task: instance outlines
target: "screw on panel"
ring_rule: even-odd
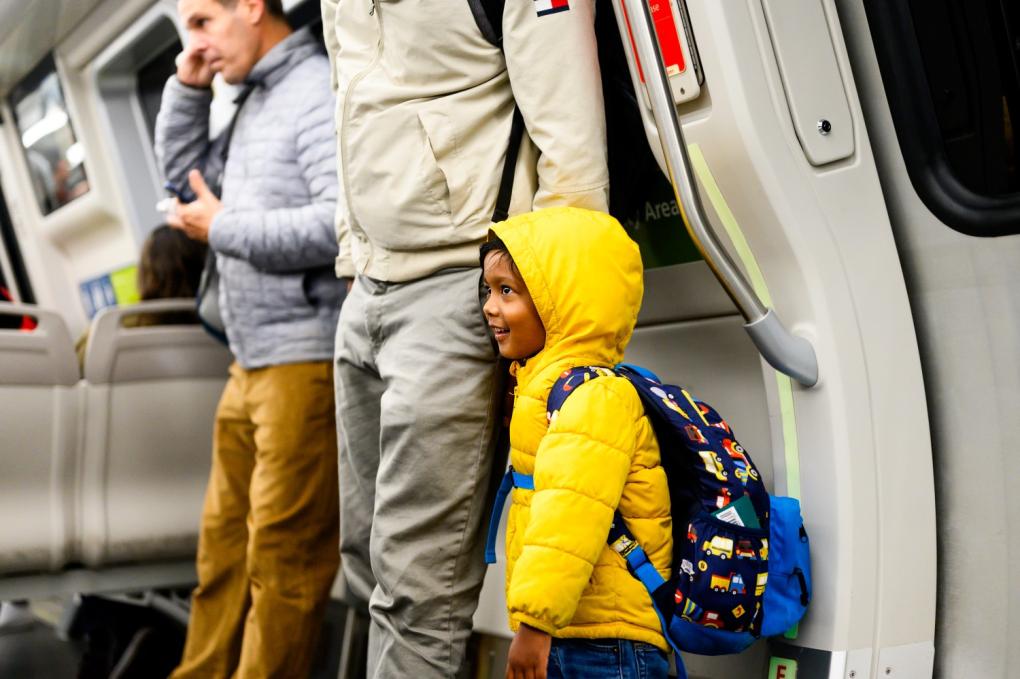
[[[830,122],[826,119],[820,119],[817,124],[817,128],[820,134],[824,136],[829,134],[832,130],[832,126]]]
[[[856,671],[854,670],[850,670],[848,673],[848,675],[849,679],[854,679],[856,676]]]
[[[885,674],[887,675],[891,675],[893,671],[891,666],[885,668]]]

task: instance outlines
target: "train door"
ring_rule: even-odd
[[[770,676],[932,676],[935,614],[935,519],[928,423],[918,346],[899,258],[865,120],[835,4],[824,2],[780,3],[766,0],[740,7],[690,1],[687,5],[706,80],[700,97],[680,107],[691,173],[709,214],[763,304],[773,308],[794,333],[812,343],[818,366],[817,384],[791,379],[762,362],[757,375],[766,399],[736,405],[734,419],[759,413],[769,435],[761,450],[771,450],[773,488],[802,498],[811,543],[816,596],[804,623],[785,638],[770,640],[766,663],[725,670],[711,662],[690,665],[710,676],[766,673]],[[664,333],[655,353],[680,353],[673,366],[704,365],[707,359],[685,355],[683,346],[695,345],[678,326],[671,337]],[[705,374],[706,390],[722,384],[712,351],[722,344],[713,334],[704,353],[713,368]],[[749,371],[729,392],[746,395],[755,383]],[[658,128],[667,156],[669,143],[660,118]],[[734,330],[748,319],[732,318]],[[736,365],[736,352],[722,361]]]
[[[761,642],[740,656],[686,656],[688,671],[694,677],[932,677],[935,613],[935,522],[931,448],[918,344],[903,275],[857,86],[842,32],[843,20],[860,29],[860,17],[840,17],[832,1],[720,3],[706,0],[655,3],[647,15],[640,2],[613,3],[634,86],[641,127],[660,166],[702,203],[705,223],[744,282],[743,292],[716,279],[733,273],[724,261],[688,256],[677,233],[682,213],[694,220],[695,202],[674,203],[669,196],[639,198],[635,214],[621,216],[641,243],[647,269],[644,305],[627,357],[690,389],[723,411],[775,491],[801,498],[812,547],[815,598],[802,624],[784,637]],[[789,361],[769,356],[777,371],[758,352],[772,350],[755,332],[753,315],[744,307],[760,304],[786,325],[781,345],[809,346],[817,365],[817,380]],[[690,28],[684,39],[665,37],[689,50],[682,60],[666,58],[662,81],[648,57],[637,66],[634,49],[661,23]],[[487,584],[488,604],[499,610],[498,594]],[[671,133],[671,107],[683,126]],[[620,18],[625,4],[630,26]]]
[[[1020,502],[1010,486],[1020,470],[1014,442],[1020,431],[1015,413],[1020,405],[1020,368],[1016,351],[1020,321],[1017,291],[1020,280],[1020,182],[1016,133],[1020,111],[1020,75],[1017,38],[1020,34],[1020,13],[1015,2],[878,2],[852,0],[838,2],[873,144],[919,338],[933,443],[935,494],[938,523],[938,613],[935,639],[936,677],[1016,677],[1020,654],[1015,639],[1020,601]]]

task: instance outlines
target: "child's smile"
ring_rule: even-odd
[[[527,288],[506,252],[492,251],[485,257],[483,275],[486,292],[483,312],[496,340],[501,355],[510,359],[524,359],[538,353],[545,345],[545,330]]]

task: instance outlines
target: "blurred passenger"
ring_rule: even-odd
[[[458,675],[484,573],[482,525],[493,459],[494,409],[501,398],[496,355],[478,304],[480,270],[477,253],[494,216],[516,103],[527,127],[517,162],[508,166],[512,186],[511,215],[557,204],[607,210],[608,190],[605,125],[591,0],[558,3],[506,2],[500,47],[483,34],[472,10],[483,4],[459,0],[437,0],[427,3],[322,0],[324,30],[338,96],[337,126],[344,194],[339,202],[337,275],[354,281],[337,330],[336,377],[340,436],[341,548],[346,583],[351,594],[367,602],[371,618],[368,664],[370,677],[428,679]]]
[[[614,218],[591,211],[559,208],[518,216],[493,227],[493,236],[482,248],[486,300],[483,309],[503,357],[514,361],[517,389],[511,427],[511,463],[515,473],[533,478],[533,489],[514,489],[506,530],[506,586],[509,620],[515,635],[508,654],[507,679],[564,678],[666,679],[669,666],[660,620],[642,584],[606,540],[617,509],[661,575],[668,578],[672,555],[670,496],[653,428],[637,392],[625,377],[607,376],[574,386],[570,399],[551,415],[546,411],[553,386],[566,371],[578,366],[612,367],[621,361],[635,324],[643,293],[643,272],[639,249]]]
[[[30,332],[37,327],[37,322],[33,317],[26,315],[17,316],[17,315],[0,314],[0,329],[16,329],[25,332]],[[0,302],[5,302],[14,303],[15,301],[9,290],[0,281]]]
[[[192,240],[180,231],[162,224],[151,232],[143,245],[137,269],[137,283],[140,301],[174,298],[195,299],[206,255],[206,245]],[[122,323],[125,327],[134,327],[197,323],[197,315],[191,311],[143,313],[124,316]],[[85,355],[90,334],[89,326],[78,339],[75,346],[80,366],[84,368]]]
[[[219,274],[219,307],[235,362],[216,413],[212,468],[204,506],[197,558],[198,586],[194,591],[185,652],[174,678],[305,677],[309,671],[328,595],[339,564],[335,427],[331,359],[336,321],[344,290],[330,267],[338,251],[332,229],[338,192],[328,62],[309,30],[291,31],[280,0],[178,0],[178,12],[189,37],[175,74],[166,85],[156,126],[156,153],[167,180],[186,192],[189,184],[196,200],[180,204],[168,223],[213,249]],[[245,84],[227,134],[210,143],[209,120],[213,77],[217,72],[228,84]],[[218,197],[203,177],[222,188]]]

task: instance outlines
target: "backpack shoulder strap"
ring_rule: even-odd
[[[599,367],[585,366],[579,366],[570,369],[561,374],[551,389],[547,401],[547,417],[550,423],[566,401],[577,387],[601,376],[616,374],[612,369]]]
[[[686,425],[708,426],[710,422],[705,416],[706,409],[683,388],[661,383],[656,375],[642,368],[621,363],[617,368],[617,373],[628,379],[637,391],[645,407],[646,413],[651,417],[667,424],[676,431],[682,431]]]
[[[496,201],[491,219],[494,224],[508,219],[516,163],[525,130],[525,124],[519,108],[515,106],[513,114],[510,134]],[[505,0],[467,0],[470,9],[476,24],[485,39],[497,48],[502,49],[503,33],[502,21],[504,12]]]
[[[491,219],[493,223],[501,222],[508,218],[517,159],[523,138],[525,126],[522,114],[519,107],[515,106],[512,119],[510,137],[502,171],[495,209]]]
[[[502,20],[505,0],[467,0],[471,11],[477,25],[483,36],[493,45],[502,48]]]
[[[627,526],[620,512],[616,511],[607,539],[609,546],[624,558],[630,571],[643,583],[650,595],[657,591],[665,582],[653,566],[643,549]],[[550,391],[547,403],[547,416],[551,422],[570,395],[580,386],[597,378],[607,376],[622,376],[634,383],[634,372],[602,367],[580,366],[568,370],[561,374]]]

